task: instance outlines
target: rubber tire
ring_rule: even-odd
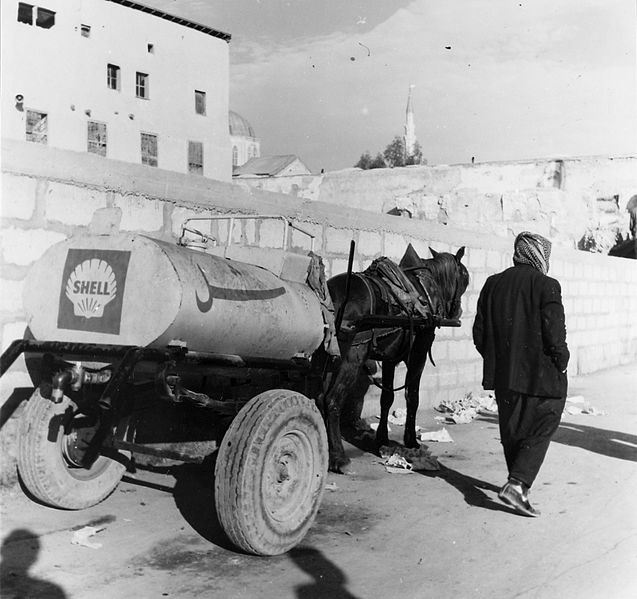
[[[282,554],[294,547],[303,539],[315,519],[322,497],[328,466],[328,443],[323,420],[314,402],[297,392],[278,389],[259,394],[244,406],[232,422],[221,443],[215,467],[215,499],[218,518],[230,541],[240,549],[248,553],[265,556]]]
[[[64,430],[74,409],[74,404],[66,395],[59,405],[41,396],[37,388],[26,404],[19,423],[17,462],[19,475],[26,489],[38,500],[52,507],[74,510],[88,508],[102,501],[112,493],[120,482],[126,466],[105,456],[99,456],[90,469],[75,467],[65,458],[63,450]]]

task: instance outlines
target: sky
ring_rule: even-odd
[[[429,164],[499,161],[576,156],[637,154],[636,0],[140,0],[145,3],[230,33],[230,108],[248,119],[260,139],[262,155],[297,154],[313,172],[337,170],[353,166],[365,150],[375,155],[403,132],[408,91],[411,84],[417,137]]]

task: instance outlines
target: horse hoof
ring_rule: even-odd
[[[337,457],[330,457],[329,462],[329,471],[339,474],[347,474],[347,466],[350,464],[351,460],[344,456],[339,456]]]

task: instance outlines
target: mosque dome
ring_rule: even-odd
[[[253,128],[244,117],[233,111],[229,111],[229,132],[231,136],[256,138]]]

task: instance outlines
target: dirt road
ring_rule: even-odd
[[[288,554],[271,559],[240,555],[229,545],[214,517],[211,475],[191,467],[181,467],[169,475],[143,472],[128,476],[111,497],[98,506],[81,512],[63,512],[32,503],[18,489],[2,494],[2,597],[137,598],[348,598],[488,598],[633,599],[637,594],[637,364],[571,380],[570,395],[583,395],[587,403],[607,414],[565,416],[532,493],[533,504],[543,512],[538,520],[515,515],[497,500],[497,490],[506,477],[495,418],[484,415],[468,424],[447,427],[455,443],[429,445],[445,468],[436,474],[387,474],[377,457],[348,444],[354,473],[348,476],[330,475],[319,517],[303,543]],[[100,547],[71,544],[75,532],[87,525],[101,530],[87,540]],[[432,410],[420,412],[418,422],[428,430],[439,429]],[[399,440],[403,429],[394,426],[393,435]]]

